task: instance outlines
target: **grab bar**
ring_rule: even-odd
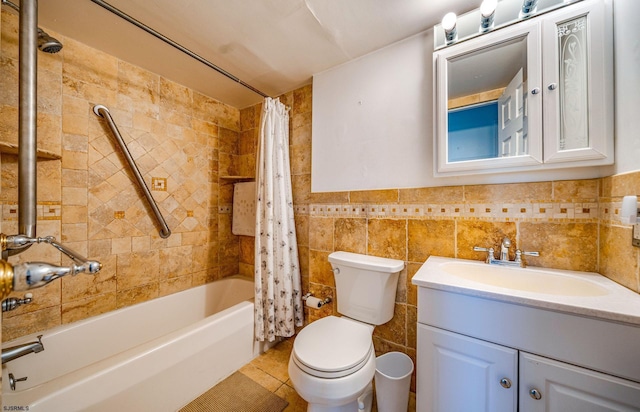
[[[108,109],[102,105],[95,105],[93,109],[94,113],[98,116],[104,118],[107,122],[116,140],[125,156],[131,170],[135,175],[138,185],[142,190],[160,226],[161,226],[160,237],[167,238],[172,234],[170,230],[150,192],[146,184],[117,127]]]

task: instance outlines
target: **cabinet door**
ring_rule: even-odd
[[[640,384],[546,358],[522,352],[520,352],[520,412],[623,412],[640,411]]]
[[[518,359],[516,350],[424,325],[418,323],[417,378],[417,410],[421,412],[512,412],[517,410]]]
[[[543,20],[543,75],[544,163],[572,162],[577,161],[592,162],[584,165],[613,163],[613,38],[611,0],[588,0],[549,15]]]

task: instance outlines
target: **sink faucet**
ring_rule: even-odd
[[[41,339],[43,335],[38,335],[38,341],[35,341],[15,346],[10,347],[2,350],[1,356],[2,364],[6,363],[13,360],[31,353],[37,353],[43,351],[44,349]]]
[[[508,261],[509,259],[509,249],[511,246],[511,241],[509,238],[505,237],[502,242],[501,247],[500,260],[503,261]]]
[[[515,253],[515,260],[511,261],[509,259],[509,250],[512,244],[511,240],[509,238],[505,237],[501,243],[500,258],[496,259],[494,255],[494,248],[486,248],[474,246],[473,250],[478,251],[487,252],[486,264],[491,264],[507,266],[511,266],[526,267],[526,262],[522,258],[522,256],[540,256],[539,252],[520,251],[518,248]]]

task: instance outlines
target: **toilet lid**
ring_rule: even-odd
[[[312,323],[301,330],[294,342],[293,353],[298,364],[322,373],[323,376],[330,375],[343,375],[355,372],[367,361],[373,349],[371,328],[354,321],[333,316],[328,316]]]

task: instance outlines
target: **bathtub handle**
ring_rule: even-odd
[[[17,382],[26,381],[28,377],[24,376],[26,377],[18,378],[16,379],[12,373],[9,373],[9,382],[11,390],[14,391],[16,390],[16,384]]]

